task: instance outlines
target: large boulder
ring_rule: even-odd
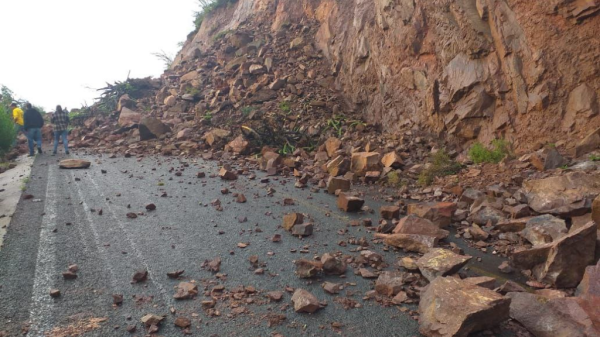
[[[587,224],[553,242],[541,245],[535,246],[531,249],[514,253],[511,259],[516,267],[524,269],[531,269],[538,281],[547,283],[560,288],[573,288],[577,286],[582,279],[587,266],[594,263],[597,234],[597,226],[593,221]]]
[[[440,248],[429,249],[429,252],[417,260],[417,265],[422,274],[430,281],[432,281],[438,277],[441,277],[453,274],[457,272],[473,258],[470,256],[465,256],[457,254],[449,250]]]
[[[145,117],[140,120],[139,124],[139,128],[140,140],[147,140],[157,138],[166,133],[171,132],[171,128],[158,119],[151,117]]]
[[[357,153],[353,153],[351,159],[351,171],[356,174],[361,176],[366,174],[366,172],[371,171],[378,171],[380,166],[380,154],[375,152],[359,152]]]
[[[457,208],[455,203],[447,202],[430,202],[426,203],[409,204],[407,210],[407,215],[413,214],[419,217],[424,218],[429,220],[436,225],[441,228],[447,227],[451,223],[453,215]]]
[[[565,221],[561,219],[548,214],[531,218],[526,224],[525,228],[521,233],[522,236],[534,245],[539,245],[552,242],[567,234],[568,230]]]
[[[408,215],[400,220],[396,226],[393,231],[394,234],[414,234],[430,236],[436,237],[439,240],[445,239],[450,233],[446,230],[441,229],[435,225],[429,220],[413,215]]]
[[[581,297],[594,296],[600,296],[600,262],[597,264],[592,266],[588,266],[585,271],[584,275],[580,283],[577,288],[576,294]]]
[[[142,117],[142,114],[134,111],[126,107],[123,107],[119,116],[118,125],[124,127],[131,127],[139,123]]]
[[[588,213],[591,209],[591,204],[593,199],[600,194],[600,173],[573,172],[562,176],[558,176],[537,180],[528,181],[523,184],[523,189],[527,197],[530,208],[538,213],[546,214],[547,213],[563,217],[578,216]]]
[[[493,291],[456,278],[439,277],[432,281],[421,296],[419,306],[420,320],[420,332],[424,335],[430,337],[466,337],[475,332],[492,328],[509,318],[510,300]]]
[[[549,300],[541,296],[525,292],[513,292],[506,295],[511,298],[510,311],[510,317],[517,321],[536,337],[585,337],[600,336],[600,331],[598,325],[599,316],[597,311],[600,306],[599,297],[586,299],[576,298],[557,298]],[[591,307],[595,302],[596,308]]]

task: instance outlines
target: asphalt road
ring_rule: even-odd
[[[363,301],[364,294],[373,288],[374,282],[354,275],[350,267],[346,278],[326,277],[310,282],[294,276],[293,260],[339,251],[358,256],[355,244],[342,247],[336,243],[351,237],[373,239],[364,227],[348,227],[350,216],[335,209],[335,197],[294,188],[294,179],[273,178],[266,184],[243,177],[232,183],[208,176],[218,172],[217,163],[169,158],[109,158],[105,156],[79,156],[92,161],[92,168],[85,170],[60,170],[56,162],[61,158],[44,155],[36,159],[26,193],[33,195],[33,199],[21,200],[10,224],[0,256],[0,330],[11,336],[50,336],[132,336],[125,329],[127,325],[137,324],[136,336],[146,335],[139,318],[146,314],[167,315],[157,336],[183,336],[182,331],[173,324],[176,317],[186,317],[192,320],[191,332],[195,336],[271,336],[276,332],[286,336],[418,336],[418,323],[398,307],[385,307],[374,301]],[[286,286],[307,289],[329,305],[315,314],[295,314],[290,303],[291,294],[287,292],[280,303],[268,303],[263,293],[276,290],[285,291]],[[221,283],[228,292],[240,286],[254,286],[259,294],[244,298],[219,301],[216,307],[221,316],[209,317],[200,304],[208,290]],[[313,236],[300,240],[279,228],[283,214],[294,211],[310,214],[317,229]],[[360,308],[346,309],[320,288],[323,280],[348,284],[339,297],[348,297],[360,304]],[[180,301],[173,300],[174,287],[181,281],[195,280],[201,291],[197,299]],[[227,276],[220,278],[200,267],[204,261],[217,257],[222,259],[221,272]],[[369,249],[382,254],[392,270],[401,253],[383,250],[383,246],[371,244]],[[499,259],[467,249],[467,253],[484,256],[484,262],[471,268],[492,271],[499,263]],[[65,281],[61,275],[71,263],[79,266],[78,279]],[[251,255],[257,255],[265,270],[264,275],[256,275],[248,260]],[[148,269],[148,282],[131,284],[133,272],[140,269]],[[248,202],[239,205],[231,194],[223,195],[220,190],[225,187],[245,195]],[[268,327],[268,315],[283,314],[288,318],[280,325]],[[166,272],[185,269],[182,280],[168,279]],[[122,306],[113,306],[112,294],[124,294]],[[367,204],[377,210],[382,202],[375,197],[367,199]],[[221,199],[223,212],[209,205],[213,199]],[[48,291],[54,288],[61,290],[61,298],[51,298]],[[283,206],[283,198],[294,198],[295,206]],[[276,232],[283,237],[279,244],[269,240]],[[126,216],[128,212],[144,212],[134,220]],[[144,206],[150,203],[157,205],[156,211],[147,212]],[[352,216],[357,219],[369,217],[377,221],[377,214]],[[239,315],[233,311],[235,306],[247,308]],[[207,178],[196,178],[198,171],[206,172]],[[342,323],[341,329],[332,328],[332,322]],[[245,249],[237,247],[240,242],[250,243]],[[276,192],[269,197],[267,187],[272,187]],[[378,191],[372,188],[371,195],[379,195]],[[247,222],[240,222],[239,217],[247,217]],[[183,168],[179,177],[174,173]]]

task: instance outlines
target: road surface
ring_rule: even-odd
[[[183,336],[182,330],[172,324],[177,317],[186,317],[192,320],[191,333],[195,336],[272,336],[277,332],[284,336],[418,336],[418,323],[398,307],[384,307],[375,301],[363,301],[364,294],[373,288],[373,281],[356,276],[350,267],[345,278],[327,276],[311,282],[297,278],[294,274],[293,260],[339,251],[356,256],[357,245],[339,246],[338,242],[354,237],[373,239],[364,227],[349,227],[350,216],[335,209],[335,197],[294,188],[294,179],[271,178],[269,183],[261,183],[261,173],[255,181],[243,176],[232,184],[209,176],[218,172],[217,163],[169,158],[109,158],[105,156],[79,156],[93,162],[88,170],[59,170],[57,163],[60,158],[43,155],[36,158],[26,193],[33,195],[32,199],[20,201],[0,252],[0,330],[11,336],[144,336],[146,332],[139,320],[147,313],[167,316],[156,336]],[[284,213],[295,211],[310,214],[316,227],[315,235],[301,240],[292,236],[279,227]],[[312,315],[294,313],[286,287],[307,289],[329,305]],[[260,293],[218,301],[217,306],[220,316],[208,316],[201,303],[216,285],[223,285],[228,293],[247,285],[253,287]],[[172,299],[178,282],[192,280],[199,284],[200,294],[196,299],[179,301]],[[346,284],[345,290],[335,297],[327,294],[319,287],[324,280]],[[401,253],[383,251],[383,246],[371,243],[369,249],[382,254],[392,270]],[[201,268],[204,260],[222,258],[220,276]],[[270,304],[263,294],[274,290],[285,291],[283,301]],[[263,275],[257,275],[247,259],[256,254],[266,270]],[[148,282],[136,284],[130,283],[135,270],[149,271]],[[78,264],[77,280],[64,280],[62,275],[71,264]],[[336,297],[348,297],[360,304],[361,308],[345,309]],[[287,320],[269,328],[268,318],[276,314],[286,315]],[[474,267],[497,266],[500,262],[490,255],[483,255],[484,263]],[[185,270],[181,280],[167,279],[166,272]],[[122,306],[114,306],[112,294],[124,294]],[[236,203],[232,193],[246,195],[247,203]],[[223,211],[218,211],[209,204],[216,199],[221,199]],[[367,205],[377,210],[382,202],[368,198]],[[371,217],[375,223],[379,217],[373,214],[351,216],[356,219]],[[294,198],[295,206],[283,206],[283,198]],[[282,241],[276,244],[269,239],[276,233],[282,235]],[[51,289],[60,289],[59,299],[48,296]],[[158,208],[148,213],[144,206],[152,202]],[[125,330],[128,325],[137,325],[134,335]],[[144,214],[132,219],[125,215],[131,212]],[[227,196],[220,192],[225,186],[232,192]],[[197,178],[198,171],[206,172],[207,178]],[[250,243],[246,248],[238,248],[239,242]],[[368,193],[376,196],[379,192],[373,187]],[[276,191],[268,196],[268,186]],[[333,328],[333,322],[341,324],[341,328]],[[415,306],[407,305],[408,310],[416,310]]]

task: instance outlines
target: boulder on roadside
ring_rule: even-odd
[[[119,116],[118,125],[124,127],[131,127],[135,125],[139,124],[140,121],[142,117],[142,114],[134,111],[126,107],[123,107]]]
[[[530,208],[538,213],[545,214],[551,214],[556,216],[565,217],[579,216],[589,212],[591,209],[592,200],[600,194],[600,173],[588,173],[576,171],[565,175],[536,180],[527,181],[523,183],[523,190],[527,197]]]
[[[421,272],[430,282],[439,277],[451,275],[457,272],[471,260],[472,256],[465,256],[457,254],[449,250],[441,248],[435,248],[428,250],[430,251],[416,261]]]
[[[573,337],[591,337],[600,335],[600,330],[597,324],[599,316],[598,309],[600,306],[600,298],[596,297],[588,300],[579,298],[557,298],[549,300],[541,296],[525,292],[507,293],[507,297],[511,298],[510,311],[510,317],[518,322],[522,325],[530,332],[537,337],[554,337],[558,336]],[[595,309],[593,306],[595,302]]]
[[[379,171],[379,162],[380,154],[375,152],[360,152],[356,153],[353,153],[351,159],[351,171],[356,174],[360,176],[364,176],[368,171]]]
[[[442,240],[449,236],[449,231],[441,229],[435,225],[429,220],[419,217],[415,215],[408,215],[400,220],[396,226],[393,231],[394,234],[415,234],[420,235],[431,236],[435,237],[439,240]]]
[[[351,183],[350,180],[344,178],[338,177],[333,177],[333,176],[329,178],[327,185],[327,192],[330,194],[335,194],[337,190],[340,190],[341,192],[345,192],[349,191],[351,187]]]
[[[300,224],[302,224],[304,220],[304,215],[301,213],[291,213],[286,215],[285,216],[284,214],[282,227],[287,231],[291,231],[294,226]]]
[[[595,257],[595,251],[597,236],[597,226],[593,221],[587,224],[553,242],[542,245],[535,246],[531,249],[517,252],[511,256],[512,261],[515,266],[522,269],[532,269],[534,275],[538,281],[547,283],[559,288],[572,288],[577,287],[583,277],[587,266],[594,263]]]
[[[64,159],[66,160],[61,160],[59,163],[59,167],[62,169],[86,169],[90,167],[91,166],[91,162],[86,160],[80,159]]]
[[[322,308],[318,300],[314,295],[307,291],[303,289],[297,289],[294,293],[291,299],[294,305],[295,312],[300,313],[313,313]]]
[[[424,254],[428,252],[437,245],[438,239],[432,236],[413,234],[375,234],[375,237],[378,238],[383,239],[385,244],[394,247],[403,249],[410,252],[416,252]]]
[[[359,212],[363,206],[365,201],[361,198],[353,195],[349,193],[340,193],[337,200],[337,207],[345,212]]]
[[[447,277],[439,277],[434,279],[422,294],[419,305],[420,318],[419,322],[420,326],[419,331],[424,335],[430,337],[467,337],[472,333],[492,328],[508,319],[511,300],[491,290],[471,284],[457,278]]]
[[[159,119],[151,117],[145,117],[140,120],[139,125],[139,133],[141,141],[157,138],[166,133],[171,132],[171,128],[163,123]]]
[[[396,206],[381,206],[380,209],[380,214],[382,218],[388,220],[399,219],[400,215],[400,207]]]
[[[448,226],[452,222],[452,217],[457,208],[455,203],[447,202],[429,202],[425,203],[409,204],[408,206],[407,213],[408,215],[413,214],[419,217],[424,218],[429,220],[436,225],[441,228]]]
[[[530,218],[526,224],[525,228],[520,234],[531,243],[534,245],[540,245],[552,242],[567,234],[568,231],[565,222],[566,221],[548,214]]]

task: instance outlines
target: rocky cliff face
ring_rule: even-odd
[[[564,141],[566,146],[599,126],[600,64],[600,0],[307,0],[240,0],[233,5],[216,11],[206,20],[195,36],[191,37],[177,58],[174,69],[184,66],[189,60],[212,48],[215,34],[226,31],[233,31],[249,22],[269,27],[274,38],[291,25],[304,25],[311,28],[312,45],[330,62],[329,74],[322,74],[341,95],[345,110],[360,113],[369,122],[380,125],[385,131],[395,132],[408,127],[432,131],[459,144],[467,144],[476,139],[486,142],[495,138],[508,138],[520,149],[534,148],[540,144]]]

